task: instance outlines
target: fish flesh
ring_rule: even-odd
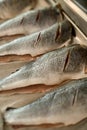
[[[56,23],[50,27],[39,32],[32,34],[28,36],[25,36],[21,38],[19,38],[3,45],[1,46],[0,47],[0,56],[11,55],[24,55],[28,54],[32,56],[33,57],[38,55],[43,54],[52,50],[56,49],[65,45],[66,41],[69,41],[66,43],[69,43],[71,39],[72,35],[72,25],[66,20],[61,23]]]
[[[34,8],[36,6],[37,2],[37,0],[0,0],[0,19],[5,19],[3,20],[11,18],[19,14],[29,10],[30,9]]]
[[[55,50],[45,54],[36,60],[28,63],[28,64],[19,69],[19,70],[4,78],[0,81],[0,91],[9,90],[23,87],[33,85],[43,84],[46,85],[53,85],[62,83],[64,81],[72,79],[76,79],[80,78],[85,77],[87,76],[86,71],[87,73],[87,47],[85,46],[80,46],[79,44],[75,45],[77,44],[73,45],[72,45]]]
[[[4,119],[7,124],[14,125],[34,125],[51,124],[56,124],[61,123],[65,125],[65,126],[75,124],[84,119],[87,118],[87,78],[83,78],[81,79],[75,80],[68,82],[70,83],[65,84],[59,88],[58,88],[55,90],[46,94],[46,95],[38,99],[34,102],[32,102],[32,103],[17,109],[9,109],[5,112],[4,117]]]
[[[61,21],[61,13],[60,15],[59,10],[54,7],[49,7],[47,8],[40,9],[36,10],[28,11],[27,12],[17,16],[18,17],[13,18],[9,20],[8,20],[0,25],[0,37],[2,37],[14,35],[23,34],[25,35],[33,33],[39,31],[52,25],[58,21],[56,20]]]

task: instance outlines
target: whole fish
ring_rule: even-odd
[[[11,35],[24,34],[24,35],[33,33],[39,31],[52,25],[56,22],[61,20],[61,14],[59,13],[59,9],[58,11],[55,7],[47,7],[49,8],[45,8],[36,10],[29,11],[20,15],[5,22],[0,25],[0,37],[11,36]]]
[[[87,78],[83,78],[83,79],[76,80],[70,81],[70,82],[51,92],[50,92],[44,96],[35,101],[30,104],[20,108],[16,109],[10,109],[5,112],[4,117],[6,123],[12,125],[34,125],[51,124],[60,124],[60,123],[66,126],[69,125],[75,124],[80,121],[86,118],[87,118]]]
[[[62,83],[64,81],[72,79],[76,79],[87,76],[86,71],[87,73],[87,47],[78,45],[71,45],[73,46],[69,46],[61,48],[51,52],[45,54],[39,58],[35,61],[30,62],[26,65],[21,68],[17,71],[10,75],[4,78],[0,81],[0,91],[7,90],[16,89],[14,88],[19,88],[32,85],[44,84],[45,85],[53,85]]]
[[[34,8],[37,2],[37,0],[0,0],[0,19],[8,19],[13,17],[21,13],[23,13],[23,12],[28,10]]]
[[[47,52],[58,48],[62,46],[64,46],[65,42],[70,40],[72,35],[72,28],[71,24],[67,21],[64,21],[60,24],[57,23],[53,25],[47,29],[45,29],[39,32],[32,34],[28,36],[25,36],[21,38],[19,38],[11,42],[7,43],[4,45],[0,46],[0,56],[11,55],[24,55],[29,54],[33,57],[38,55],[43,54]]]

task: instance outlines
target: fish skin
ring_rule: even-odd
[[[70,82],[51,92],[50,92],[43,97],[40,98],[34,102],[23,107],[16,109],[11,109],[5,112],[4,117],[6,123],[12,125],[35,125],[48,124],[52,124],[63,123],[65,126],[75,124],[84,119],[87,117],[87,78],[83,78],[83,79],[76,80],[70,81]]]
[[[10,36],[12,35],[23,34],[25,35],[33,33],[39,31],[52,25],[58,21],[56,20],[60,21],[61,17],[61,15],[58,10],[54,7],[48,7],[50,8],[46,8],[30,11],[29,11],[20,15],[5,22],[0,25],[0,37]]]
[[[64,46],[64,44],[65,42],[70,40],[72,35],[72,26],[68,21],[64,21],[60,24],[57,23],[48,28],[36,33],[32,34],[28,36],[25,36],[21,38],[19,38],[11,42],[7,43],[4,45],[0,46],[0,56],[11,55],[13,54],[17,55],[21,55],[30,54],[32,56],[36,56],[42,54],[43,54],[50,51],[58,48],[62,46]],[[60,33],[58,29],[61,29],[61,31]]]
[[[73,46],[69,46],[61,48],[51,52],[45,54],[39,58],[35,61],[30,62],[26,65],[21,68],[17,71],[7,77],[3,78],[1,82],[0,80],[0,91],[9,90],[16,88],[19,88],[27,86],[39,84],[52,85],[59,84],[63,82],[64,81],[72,79],[76,79],[80,78],[85,77],[87,76],[85,73],[85,68],[87,65],[87,48],[79,45],[71,45]]]
[[[37,2],[37,0],[22,0],[24,1],[20,0],[0,0],[0,19],[5,19],[3,20],[11,18],[21,13],[27,8],[27,10],[31,9],[31,8],[35,7],[35,6]]]

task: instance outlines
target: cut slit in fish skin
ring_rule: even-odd
[[[30,11],[29,11],[16,17],[9,20],[5,22],[0,25],[0,37],[10,36],[12,35],[23,34],[25,35],[40,31],[41,30],[48,27],[52,25],[58,21],[60,22],[61,20],[61,15],[58,10],[54,7],[48,7],[50,8],[46,8]],[[39,13],[39,18],[37,22],[38,11]]]
[[[31,35],[20,38],[17,39],[4,45],[0,46],[0,59],[5,57],[7,61],[8,57],[5,56],[8,56],[9,56],[9,58],[9,62],[10,60],[10,56],[14,55],[16,55],[20,56],[18,59],[20,60],[21,57],[22,56],[25,55],[30,55],[31,57],[31,59],[35,57],[48,52],[56,49],[61,47],[65,45],[66,41],[68,44],[72,35],[72,25],[66,20],[62,22],[60,27],[60,24],[57,23],[53,25],[47,29],[42,30],[42,31],[32,34]],[[58,28],[62,28],[61,29],[61,33],[60,30],[58,34],[58,32]],[[3,61],[5,60],[3,59],[2,59]],[[14,59],[13,59],[14,61],[16,60]]]
[[[64,81],[71,79],[76,79],[80,78],[85,77],[87,76],[85,73],[85,67],[87,64],[87,47],[85,47],[78,45],[72,45],[70,46],[64,47],[51,52],[45,54],[36,60],[28,63],[28,64],[24,66],[14,73],[10,75],[7,77],[3,78],[0,82],[0,91],[10,90],[18,88],[21,88],[27,86],[36,85],[40,84],[49,85],[53,85],[62,83]],[[66,59],[68,62],[66,64],[66,68],[65,65]],[[67,60],[67,55],[68,55],[69,59]]]
[[[0,19],[5,19],[3,20],[9,19],[19,14],[29,10],[35,7],[38,2],[36,1],[38,0],[22,0],[24,1],[18,0],[19,1],[15,0],[1,0],[0,3]]]
[[[84,78],[80,79],[71,81],[68,83],[53,91],[40,98],[34,102],[33,102],[30,104],[20,108],[16,109],[11,109],[5,112],[4,117],[6,123],[10,125],[23,125],[27,126],[31,125],[56,124],[61,122],[62,123],[66,126],[66,125],[70,125],[75,124],[80,121],[87,117],[87,78]],[[73,102],[74,98],[75,100],[74,105]],[[77,92],[78,90],[78,94]]]

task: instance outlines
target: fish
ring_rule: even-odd
[[[66,20],[60,23],[56,23],[50,27],[39,32],[37,32],[33,34],[19,38],[5,44],[0,46],[0,57],[2,56],[11,55],[9,56],[16,55],[23,55],[21,56],[29,54],[32,57],[34,57],[48,52],[56,49],[66,45],[71,41],[72,33],[72,26],[70,22]]]
[[[59,88],[55,89],[55,90],[48,93],[44,96],[29,104],[19,108],[15,109],[16,108],[6,110],[4,114],[4,119],[7,124],[11,125],[15,125],[32,126],[38,125],[49,124],[53,125],[56,124],[60,124],[60,123],[64,125],[64,126],[73,125],[77,123],[86,118],[87,118],[87,77],[79,79],[70,81],[70,82],[65,84]]]
[[[9,19],[13,17],[14,17],[19,14],[29,10],[33,8],[34,8],[37,3],[37,0],[0,0],[0,19],[7,20],[5,19]]]
[[[10,90],[15,89],[26,87],[31,88],[33,84],[34,85],[42,84],[50,86],[51,85],[61,84],[63,82],[68,80],[81,78],[87,76],[87,48],[86,46],[82,46],[78,44],[74,44],[66,47],[63,47],[59,49],[49,52],[36,59],[35,61],[32,61],[25,65],[20,68],[20,69],[6,77],[3,78],[0,82],[0,91]]]
[[[16,17],[6,21],[4,23],[0,24],[0,38],[7,36],[18,35],[22,34],[24,35],[28,35],[32,33],[37,32],[41,30],[50,26],[59,21],[61,21],[61,14],[58,9],[57,9],[54,7],[48,7],[44,8],[35,10],[28,11],[24,13],[17,16]]]

